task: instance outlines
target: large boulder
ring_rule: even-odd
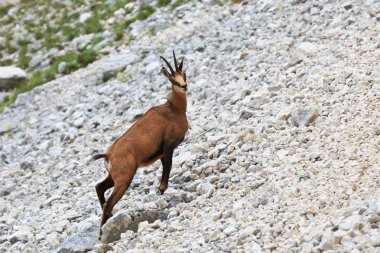
[[[21,81],[26,79],[27,77],[27,73],[23,70],[17,67],[13,66],[8,66],[4,67],[0,67],[0,89],[8,90],[16,87]]]

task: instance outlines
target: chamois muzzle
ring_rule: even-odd
[[[182,91],[186,92],[188,89],[187,84],[183,85],[181,85],[179,86]]]

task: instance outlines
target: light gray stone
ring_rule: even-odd
[[[90,12],[84,12],[86,13],[82,13],[79,17],[78,21],[83,24],[84,23],[92,16],[92,13]]]
[[[296,109],[291,112],[291,121],[293,124],[293,125],[297,127],[302,126],[308,126],[314,122],[318,116],[318,112],[316,110],[304,109]]]
[[[67,66],[66,62],[61,62],[58,66],[58,71],[60,74],[64,73],[64,72],[66,68],[66,64]]]
[[[236,225],[231,225],[227,226],[223,231],[223,233],[224,233],[228,236],[230,236],[236,232],[237,230],[235,226]]]
[[[13,66],[0,67],[0,89],[11,89],[16,87],[19,83],[27,78],[27,73],[23,70],[20,68]]]
[[[97,219],[92,219],[83,222],[77,225],[79,226],[78,232],[73,234],[66,238],[63,242],[54,252],[57,253],[72,253],[87,252],[93,249],[94,246],[97,241],[97,237],[99,230],[98,226],[99,226]]]

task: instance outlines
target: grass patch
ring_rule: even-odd
[[[77,57],[77,54],[75,52],[69,51],[71,52],[67,52],[66,54],[54,57],[53,60],[54,63],[67,62],[65,63],[76,61]]]
[[[52,58],[53,64],[44,72],[44,76],[47,81],[53,80],[58,72],[58,67],[60,63],[65,62],[66,64],[65,70],[64,70],[63,74],[68,74],[80,68],[81,67],[77,62],[78,54],[74,52],[67,52],[66,54],[58,56]]]
[[[78,64],[79,64],[84,67],[96,60],[97,56],[97,52],[95,50],[89,49],[87,49],[83,51],[78,55],[77,60]]]
[[[9,43],[6,43],[5,47],[8,54],[12,54],[16,52],[18,50]]]
[[[7,5],[3,6],[0,6],[0,16],[2,17],[6,15],[7,15],[8,11],[14,6],[10,4]]]
[[[43,38],[43,34],[41,30],[39,29],[35,31],[34,32],[34,36],[36,40],[39,40]]]
[[[58,56],[53,58],[53,64],[47,69],[43,71],[36,71],[32,74],[30,79],[23,82],[15,90],[13,94],[0,103],[0,112],[13,103],[14,103],[18,95],[25,92],[29,91],[38,86],[49,81],[54,80],[58,72],[58,67],[61,62],[66,62],[66,66],[64,74],[68,74],[76,70],[84,67],[96,60],[97,56],[97,52],[93,50],[85,50],[78,54],[73,52],[69,52],[64,55]]]
[[[134,18],[125,21],[119,24],[114,27],[115,39],[117,41],[122,39],[125,29],[127,29],[132,23],[136,21],[136,18]]]
[[[68,74],[81,68],[81,64],[80,66],[77,62],[70,62],[68,63],[67,64],[65,70],[63,74]]]
[[[49,81],[54,80],[56,75],[58,72],[58,64],[54,64],[49,67],[49,68],[44,71],[44,76],[43,74],[44,81],[48,82]]]
[[[19,39],[18,38],[17,43],[20,47],[27,47],[29,45],[30,41],[26,39]]]
[[[125,5],[133,1],[129,0],[115,0],[113,4],[113,5],[105,7],[106,6],[102,6],[99,14],[102,20],[105,20],[114,15],[114,12],[120,9],[125,7]],[[127,13],[129,13],[133,10],[127,10]]]
[[[97,12],[94,12],[92,16],[86,20],[84,24],[83,25],[83,29],[85,34],[98,33],[104,31],[104,29],[101,23],[100,22],[100,18]]]
[[[8,16],[3,20],[1,22],[2,25],[7,25],[13,23],[15,20],[15,18],[11,16]]]
[[[13,95],[6,97],[4,101],[0,103],[0,112],[4,110],[7,107],[15,102],[18,95],[25,92],[29,91],[45,82],[41,71],[36,71],[38,72],[33,73],[30,79],[30,80],[22,82],[20,86],[16,88],[13,94]]]
[[[147,6],[145,7],[137,14],[136,19],[140,20],[144,20],[154,13],[157,10],[153,7],[151,6]]]
[[[44,46],[48,49],[54,48],[56,47],[60,47],[60,41],[58,37],[53,35],[47,34],[45,37]]]
[[[19,52],[18,57],[18,61],[17,66],[21,68],[25,69],[29,67],[29,63],[31,59],[31,57],[27,56],[27,48],[25,45],[24,48],[23,46]]]
[[[115,35],[115,40],[117,41],[122,39],[125,29],[126,29],[133,23],[137,20],[143,20],[147,18],[155,12],[156,10],[154,7],[150,6],[146,6],[133,18],[127,20],[121,23],[116,25],[113,30]],[[127,10],[130,12],[133,10]]]
[[[375,132],[376,137],[377,136],[380,136],[380,130],[379,130]]]
[[[9,66],[14,64],[13,60],[11,59],[6,59],[4,60],[0,60],[0,66]]]
[[[188,0],[176,0],[171,7],[172,10],[177,8],[182,5],[190,1]]]
[[[62,33],[66,38],[67,41],[70,41],[74,39],[75,38],[80,36],[80,32],[78,28],[74,27],[72,27],[69,25],[66,25],[62,26]]]
[[[114,4],[112,8],[111,9],[113,12],[122,8],[124,8],[124,7],[126,4],[131,2],[131,0],[117,0],[113,2],[115,3]]]
[[[103,41],[104,38],[102,37],[96,37],[98,38],[94,38],[91,42],[91,46],[92,44],[93,46],[97,44],[102,41]]]
[[[171,0],[158,0],[157,3],[157,7],[163,7],[169,5],[171,2]]]
[[[23,24],[35,39],[42,42],[42,48],[49,50],[53,48],[61,49],[63,42],[72,40],[78,37],[82,34],[90,34],[99,33],[104,31],[103,22],[114,16],[114,12],[118,10],[124,9],[126,14],[130,14],[129,19],[113,24],[111,28],[116,36],[116,40],[122,40],[124,32],[131,24],[138,20],[145,20],[156,11],[155,7],[147,5],[137,12],[132,14],[133,8],[124,8],[128,3],[135,2],[132,0],[121,0],[105,1],[89,0],[92,16],[81,25],[78,20],[80,13],[76,11],[72,14],[67,10],[67,6],[63,3],[57,2],[46,3],[41,0],[36,1],[24,0],[20,0],[20,4],[18,13],[21,15],[25,14],[28,10],[33,10],[38,16],[37,20],[23,22]],[[58,73],[58,66],[63,62],[67,63],[63,74],[67,74],[84,67],[93,62],[98,58],[98,53],[91,49],[87,49],[80,52],[69,52],[63,55],[50,58],[51,64],[47,69],[39,71],[31,69],[29,75],[29,79],[19,85],[15,90],[13,95],[0,104],[0,111],[14,102],[19,94],[30,90],[44,83],[55,79]],[[0,65],[10,65],[14,64],[24,69],[29,67],[30,58],[27,53],[31,54],[31,42],[34,38],[21,39],[17,40],[17,45],[12,46],[13,44],[10,32],[9,38],[4,36],[7,40],[1,47],[9,54],[18,53],[18,59],[15,63],[10,59],[0,61]],[[7,13],[12,5],[0,7],[0,19],[1,25],[15,23],[18,15],[8,17]],[[174,3],[174,8],[190,0],[157,0],[156,7],[160,7],[167,6]],[[88,5],[87,1],[79,0],[71,0],[77,10],[83,5]],[[46,20],[46,15],[55,9],[57,21]],[[104,40],[104,37],[97,36],[91,41],[91,45],[95,45]],[[35,8],[40,5],[45,7],[35,10]],[[156,34],[153,28],[149,33]]]

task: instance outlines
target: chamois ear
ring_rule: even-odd
[[[162,67],[161,69],[161,73],[169,79],[170,79],[170,74],[165,67]]]

